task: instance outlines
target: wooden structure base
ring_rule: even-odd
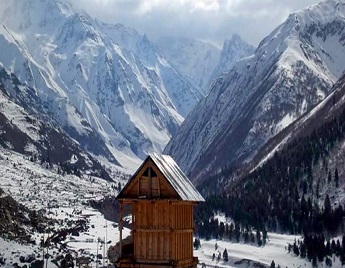
[[[116,267],[131,268],[196,268],[198,263],[198,259],[197,257],[193,257],[192,259],[176,261],[157,261],[139,260],[134,261],[132,258],[122,258],[120,259],[115,263]]]

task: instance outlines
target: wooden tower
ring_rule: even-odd
[[[144,268],[151,267],[164,268],[169,267],[173,268],[193,267],[197,266],[198,259],[193,256],[193,206],[199,202],[204,202],[203,198],[171,157],[166,155],[161,155],[153,154],[148,156],[140,167],[119,194],[117,198],[120,203],[120,256],[116,264],[117,267],[131,267]],[[131,245],[126,245],[122,244],[122,211],[124,205],[130,205],[132,210],[132,218]]]

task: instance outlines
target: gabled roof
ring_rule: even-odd
[[[160,155],[155,153],[149,155],[143,163],[124,187],[121,191],[117,197],[119,199],[124,198],[124,192],[126,189],[137,176],[137,175],[145,165],[148,161],[152,161],[158,169],[162,174],[166,180],[177,193],[181,200],[186,201],[204,202],[204,199],[191,182],[183,172],[172,158],[168,155]]]

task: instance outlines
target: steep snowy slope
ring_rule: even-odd
[[[38,161],[52,165],[59,165],[64,167],[65,171],[78,170],[85,174],[92,174],[110,180],[110,176],[103,166],[89,154],[82,149],[78,143],[67,135],[56,122],[51,119],[47,113],[49,113],[48,109],[43,105],[33,89],[20,83],[18,79],[14,74],[8,73],[2,68],[0,69],[0,146],[20,153],[34,161]],[[107,153],[106,149],[103,153]],[[112,160],[116,163],[116,159]]]
[[[220,77],[214,82],[211,90],[207,97],[201,101],[184,122],[178,134],[174,136],[165,149],[165,153],[171,154],[177,160],[181,167],[195,179],[205,172],[215,172],[223,166],[239,164],[252,158],[260,147],[270,138],[278,133],[302,114],[310,109],[327,96],[331,87],[345,69],[345,2],[329,0],[305,9],[290,15],[287,20],[262,41],[253,55],[238,62],[230,72]]]
[[[325,99],[312,109],[299,118],[279,133],[263,146],[247,167],[247,171],[251,171],[263,164],[274,155],[274,153],[282,149],[289,144],[295,139],[303,138],[309,135],[318,128],[342,114],[345,108],[345,72],[334,86],[332,91]],[[341,174],[345,174],[345,169],[343,169],[343,146],[335,147],[333,151],[328,150],[327,158],[330,158],[328,167],[335,169],[336,166]]]
[[[252,55],[254,52],[255,48],[242,39],[238,34],[233,34],[231,40],[225,40],[220,55],[218,63],[215,67],[207,85],[211,85],[216,79],[218,77],[223,73],[230,71],[233,66],[234,66],[236,62],[245,57]]]
[[[182,74],[188,78],[191,83],[205,92],[208,90],[208,81],[210,80],[210,76],[217,65],[219,61],[220,49],[208,43],[191,38],[173,37],[161,37],[156,43],[157,45],[164,55],[166,55],[173,64]]]
[[[94,154],[105,157],[109,160],[115,159],[124,167],[131,169],[149,152],[162,150],[165,145],[194,105],[203,95],[177,72],[146,37],[122,25],[109,25],[93,19],[83,12],[77,12],[68,4],[59,0],[45,0],[15,1],[1,2],[0,26],[0,62],[5,69],[15,74],[21,83],[26,83],[35,90],[39,98],[47,107],[51,116],[75,139],[86,149]]]

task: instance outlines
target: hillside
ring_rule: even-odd
[[[251,226],[293,233],[325,233],[329,236],[337,235],[344,228],[342,219],[345,215],[343,208],[345,204],[345,171],[344,167],[345,155],[344,147],[345,139],[345,97],[345,74],[337,83],[331,94],[325,100],[286,129],[268,143],[276,145],[265,148],[275,148],[261,161],[258,167],[256,162],[252,166],[256,169],[246,169],[248,173],[236,178],[231,170],[224,170],[211,180],[201,185],[201,189],[206,193],[213,192],[205,209],[200,211],[210,214],[209,209],[217,211],[223,211],[237,222],[245,226]],[[221,195],[217,194],[224,189]]]
[[[164,152],[173,156],[194,181],[204,180],[226,167],[236,167],[251,160],[265,143],[303,114],[321,101],[329,94],[332,87],[345,69],[344,55],[345,21],[344,23],[345,4],[341,1],[335,1],[329,0],[291,14],[284,23],[277,27],[271,34],[264,38],[252,56],[241,60],[227,73],[222,75],[214,82],[210,92],[193,110],[182,124],[180,130],[169,142]]]
[[[7,72],[16,75],[20,83],[27,85],[46,108],[46,115],[59,124],[64,131],[79,143],[83,149],[104,160],[109,161],[130,171],[150,152],[160,152],[194,105],[202,98],[202,93],[188,82],[153,45],[146,35],[141,35],[135,30],[120,24],[108,24],[92,18],[85,12],[76,10],[66,1],[55,0],[11,1],[1,2],[0,23],[0,44],[2,49],[0,53],[0,64]]]
[[[116,226],[106,220],[102,214],[91,206],[90,200],[99,201],[108,196],[114,196],[128,179],[120,174],[113,174],[114,181],[110,182],[91,175],[83,175],[79,177],[71,174],[58,174],[59,166],[54,164],[50,166],[46,163],[42,164],[38,161],[33,161],[27,157],[9,150],[0,148],[0,230],[0,265],[7,267],[13,267],[16,263],[20,265],[31,265],[42,260],[42,249],[47,255],[48,268],[58,265],[71,254],[74,259],[77,254],[90,257],[95,265],[97,248],[105,240],[113,243],[117,242],[118,234]],[[125,229],[124,234],[128,236],[129,230]],[[104,255],[103,249],[99,254]],[[117,210],[114,206],[113,213]],[[102,258],[99,262],[103,262]]]
[[[0,144],[2,148],[6,148],[22,154],[34,161],[38,161],[51,165],[55,164],[60,166],[60,171],[77,174],[83,173],[98,176],[110,181],[111,179],[109,174],[98,160],[88,153],[59,126],[56,121],[52,120],[49,115],[49,111],[34,92],[36,91],[25,84],[21,84],[17,77],[13,73],[9,73],[0,66]],[[94,146],[101,152],[111,158],[110,152],[105,148]],[[90,134],[90,138],[94,136],[94,142],[98,144],[97,135]],[[112,160],[116,163],[116,159]]]
[[[315,265],[321,262],[338,261],[345,264],[345,236],[343,236],[345,211],[345,171],[344,167],[345,155],[344,147],[345,141],[345,74],[336,83],[331,93],[327,98],[272,139],[259,153],[256,160],[245,170],[234,172],[230,169],[224,169],[211,179],[198,186],[204,194],[209,194],[205,203],[198,207],[196,213],[198,234],[204,238],[221,238],[235,242],[254,243],[265,246],[264,234],[269,231],[303,235],[299,242],[295,242],[288,247],[294,255],[307,259]],[[226,217],[231,219],[231,223],[219,222],[214,213],[224,213]],[[263,233],[258,236],[258,230]]]

